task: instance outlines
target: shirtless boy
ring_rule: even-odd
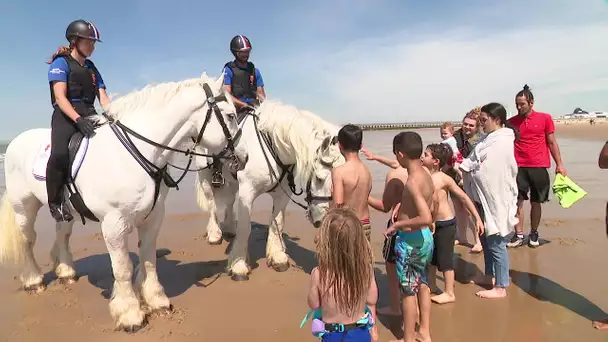
[[[483,231],[483,222],[478,213],[474,204],[461,188],[457,185],[454,179],[446,174],[446,168],[452,168],[447,164],[452,157],[452,150],[445,143],[428,145],[422,158],[422,164],[430,171],[436,194],[436,209],[434,213],[435,226],[433,255],[429,275],[431,288],[436,289],[435,280],[437,269],[444,274],[445,290],[442,294],[431,297],[432,302],[443,304],[456,301],[454,290],[455,278],[453,261],[454,245],[456,234],[456,219],[455,214],[448,200],[448,193],[460,201],[474,219],[476,228],[476,234],[480,235]]]
[[[332,191],[332,206],[337,207],[347,206],[353,209],[360,220],[363,226],[366,237],[369,241],[371,238],[371,226],[369,218],[369,214],[368,197],[371,191],[372,183],[371,174],[368,169],[359,158],[359,153],[362,143],[362,130],[357,126],[349,124],[342,127],[338,133],[338,143],[340,150],[346,161],[343,165],[332,169],[332,182],[333,186]]]
[[[386,176],[384,192],[381,200],[369,196],[368,200],[368,204],[375,209],[385,213],[391,211],[392,214],[387,223],[387,228],[393,224],[398,210],[404,188],[407,181],[408,174],[406,169],[397,164],[399,166],[390,170]],[[389,305],[390,306],[378,309],[379,314],[394,316],[401,316],[401,299],[399,291],[399,284],[396,273],[394,246],[396,235],[391,235],[384,240],[383,253],[388,281]],[[403,133],[398,133],[393,140],[393,153],[397,153],[395,147],[396,143],[400,140]],[[371,160],[374,156],[370,153],[366,151],[367,158]]]
[[[395,250],[396,271],[400,285],[403,300],[402,305],[404,324],[404,337],[402,341],[409,342],[419,341],[430,342],[430,311],[431,307],[430,292],[427,280],[428,266],[432,256],[433,248],[433,236],[429,227],[433,224],[432,212],[434,189],[432,178],[422,165],[421,157],[423,149],[422,139],[417,132],[403,132],[396,141],[397,161],[408,171],[408,178],[402,196],[401,204],[398,213],[398,220],[386,230],[385,235],[389,236],[396,233]],[[418,309],[420,313],[419,333],[417,337],[415,329]]]

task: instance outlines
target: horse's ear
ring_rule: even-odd
[[[207,74],[205,73],[207,72],[203,72],[201,75],[201,79],[204,81],[206,81],[208,78]]]
[[[223,85],[225,74],[223,71],[220,76],[220,78],[219,76],[216,82],[217,86],[221,88]]]

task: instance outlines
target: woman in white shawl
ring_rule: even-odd
[[[475,146],[473,151],[460,165],[461,170],[468,173],[471,181],[471,198],[475,203],[480,215],[484,221],[485,232],[481,237],[485,266],[485,275],[475,283],[492,287],[492,289],[477,292],[477,296],[484,298],[501,298],[507,295],[506,289],[509,284],[509,259],[506,245],[508,236],[513,230],[518,221],[516,217],[517,207],[517,186],[516,182],[517,166],[514,156],[514,146],[515,134],[514,130],[508,127],[505,108],[501,104],[495,103],[489,103],[481,108],[481,113],[479,119],[484,131],[487,135]]]

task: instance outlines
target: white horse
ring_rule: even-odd
[[[282,235],[285,215],[285,209],[295,188],[293,183],[298,183],[306,193],[307,217],[315,226],[319,225],[323,216],[328,209],[331,198],[331,169],[345,162],[335,143],[338,127],[327,122],[310,112],[301,110],[274,101],[266,100],[256,109],[254,114],[246,118],[242,130],[242,135],[236,146],[245,142],[248,160],[244,169],[238,172],[236,178],[225,171],[226,181],[222,187],[215,187],[211,184],[213,171],[207,168],[197,173],[197,201],[201,209],[211,212],[207,227],[207,241],[211,244],[219,244],[222,240],[222,231],[219,226],[217,214],[217,202],[223,202],[226,206],[223,234],[228,237],[236,236],[229,256],[228,269],[234,281],[248,280],[250,269],[247,262],[248,241],[251,228],[250,213],[254,200],[262,194],[268,192],[274,200],[266,248],[267,264],[277,271],[286,271],[289,267],[289,261]],[[290,188],[290,176],[287,170],[293,170],[296,176]],[[236,199],[237,206],[237,219],[235,220],[233,208]],[[204,158],[198,167],[204,167],[208,163]]]
[[[87,144],[86,153],[76,173],[75,184],[85,204],[96,217],[101,219],[101,229],[110,258],[115,281],[109,306],[110,312],[118,328],[133,332],[146,325],[145,310],[170,310],[170,303],[157,277],[156,264],[156,242],[165,210],[164,204],[169,187],[162,183],[168,161],[175,152],[171,149],[181,145],[187,139],[215,154],[225,149],[229,138],[226,134],[234,135],[238,129],[233,101],[225,96],[222,88],[223,76],[216,81],[203,73],[201,77],[180,82],[172,82],[149,86],[117,99],[109,107],[107,113],[111,122],[98,128],[95,136],[82,141]],[[0,262],[18,264],[21,271],[20,279],[25,290],[44,291],[43,275],[34,257],[33,250],[37,235],[34,226],[38,211],[47,201],[45,181],[34,177],[32,170],[41,147],[50,143],[50,129],[32,129],[19,134],[7,147],[4,161],[6,189],[0,207]],[[58,279],[70,283],[77,280],[69,240],[74,221],[57,223],[56,238],[51,254]],[[138,231],[140,248],[137,281],[140,298],[146,306],[142,307],[132,284],[133,266],[128,253],[127,236],[135,227]],[[156,180],[149,175],[149,170],[158,170]],[[125,143],[124,130],[130,132]],[[71,208],[75,217],[79,214]],[[137,159],[137,151],[142,154]]]

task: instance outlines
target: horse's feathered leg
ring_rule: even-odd
[[[57,277],[62,283],[71,284],[77,280],[73,258],[69,242],[71,235],[74,221],[68,222],[60,222],[56,223],[56,239],[51,252],[51,258],[53,261],[53,266]]]
[[[238,188],[238,183],[227,182],[224,191],[226,192],[225,199],[226,203],[224,215],[224,221],[222,225],[222,233],[225,238],[234,238],[236,231],[236,226],[237,222],[234,210],[234,204],[236,199]]]
[[[269,229],[266,250],[267,264],[277,271],[280,272],[286,271],[289,267],[289,258],[285,251],[286,249],[282,235],[283,231],[285,216],[285,209],[289,201],[289,199],[285,193],[282,190],[278,189],[271,193],[273,200],[273,207],[271,220],[269,225]],[[285,184],[281,186],[286,186]]]
[[[214,245],[221,244],[222,240],[222,232],[220,228],[217,213],[217,205],[215,199],[215,195],[211,183],[211,172],[208,168],[199,172],[197,176],[196,184],[197,192],[197,202],[200,208],[205,211],[208,211],[210,216],[207,224],[206,235],[206,239],[209,244]]]
[[[140,262],[138,268],[137,280],[136,282],[140,287],[140,292],[145,302],[151,311],[169,311],[171,307],[170,301],[166,295],[163,288],[158,279],[156,266],[157,262],[156,255],[156,250],[157,240],[161,227],[165,212],[165,203],[158,203],[153,212],[138,229],[140,245]]]
[[[250,269],[247,263],[248,249],[248,243],[251,231],[251,219],[250,214],[254,198],[257,197],[253,188],[249,183],[240,181],[238,196],[236,201],[238,217],[237,218],[237,230],[236,234],[229,257],[228,266],[233,280],[240,281],[248,280]]]
[[[140,306],[140,303],[134,291],[132,283],[133,266],[129,255],[127,243],[127,236],[131,229],[123,219],[122,215],[118,212],[114,211],[106,215],[103,220],[101,226],[105,242],[110,256],[113,274],[115,279],[111,299],[109,305],[111,314],[118,328],[130,332],[135,332],[141,328],[146,324],[145,315]]]

